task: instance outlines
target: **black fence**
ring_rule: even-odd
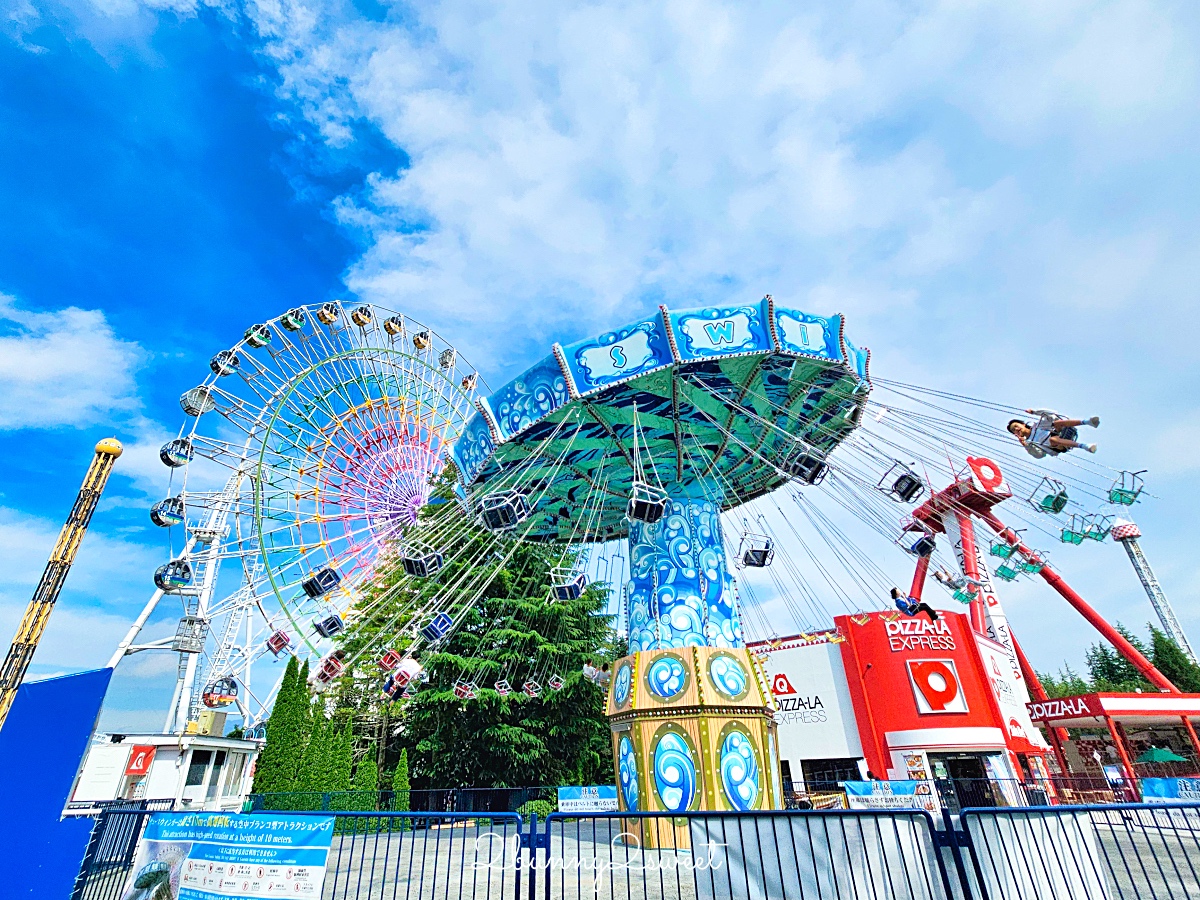
[[[509,813],[381,811],[337,813],[322,894],[323,900],[449,900],[457,897],[484,900],[633,900],[687,900],[747,898],[793,900],[1148,900],[1200,897],[1200,804],[1126,805],[965,809],[957,817],[945,810],[939,820],[920,810],[816,810],[743,813],[550,815],[546,820]],[[152,810],[105,810],[98,820],[71,900],[120,900],[140,876],[133,871],[137,844]],[[290,812],[298,816],[321,815],[317,812]]]
[[[557,787],[522,787],[518,788],[469,788],[367,792],[359,791],[337,792],[290,792],[249,794],[247,808],[251,811],[323,811],[327,812],[354,811],[457,813],[496,813],[517,812],[533,801],[549,804],[549,811],[556,805]]]

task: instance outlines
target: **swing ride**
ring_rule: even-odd
[[[623,810],[765,809],[780,803],[772,694],[747,638],[770,642],[782,632],[837,645],[848,629],[938,615],[924,591],[929,573],[980,634],[1002,647],[1016,675],[1011,717],[1034,736],[1023,703],[1041,690],[1009,627],[994,584],[1036,577],[1051,586],[1164,691],[1171,685],[1072,590],[1035,541],[1078,547],[1129,535],[1115,516],[1145,497],[1141,472],[1111,473],[1087,454],[1029,455],[1003,425],[1018,409],[870,375],[869,354],[847,341],[842,316],[815,316],[766,299],[751,304],[659,312],[644,320],[562,347],[492,393],[456,351],[425,325],[376,306],[333,303],[297,308],[245,331],[242,341],[212,357],[206,379],[180,397],[186,425],[159,452],[172,482],[149,516],[171,539],[173,550],[152,577],[157,591],[115,656],[147,649],[172,649],[181,661],[167,729],[184,729],[201,708],[235,707],[252,727],[269,707],[274,685],[250,685],[251,663],[294,655],[310,660],[316,691],[346,676],[371,684],[375,702],[403,700],[429,684],[421,659],[441,650],[497,572],[525,545],[553,558],[546,607],[578,601],[593,587],[609,594],[628,654],[613,665],[607,703]],[[553,660],[539,658],[484,679],[466,668],[441,687],[467,703],[486,692],[535,700],[568,684]],[[156,604],[168,595],[182,614],[175,638],[137,644],[138,633]],[[903,560],[916,567],[908,592],[894,588]],[[457,483],[441,478],[451,461]]]

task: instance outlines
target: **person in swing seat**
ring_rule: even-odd
[[[938,621],[940,615],[928,603],[906,596],[898,588],[892,587],[890,594],[897,608],[907,616],[914,617],[923,612],[932,623]]]
[[[1030,455],[1040,459],[1046,456],[1054,456],[1077,448],[1096,453],[1096,445],[1078,442],[1078,427],[1085,425],[1099,427],[1100,421],[1098,415],[1086,420],[1068,419],[1051,410],[1041,409],[1029,409],[1025,412],[1039,417],[1036,423],[1030,423],[1020,419],[1011,419],[1006,429],[1014,435]]]

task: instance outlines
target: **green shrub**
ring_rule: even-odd
[[[536,814],[539,820],[543,820],[551,813],[556,811],[556,802],[538,799],[528,801],[517,809],[517,813],[528,819],[531,815]]]

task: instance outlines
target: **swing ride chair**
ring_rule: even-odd
[[[915,502],[925,491],[925,485],[921,478],[906,465],[896,460],[880,479],[877,488],[898,502],[909,503]]]
[[[1109,489],[1108,496],[1109,502],[1115,505],[1131,506],[1138,501],[1144,486],[1142,476],[1146,470],[1122,471]]]
[[[409,576],[423,578],[431,577],[439,572],[444,564],[443,554],[416,541],[408,543],[402,553],[402,565],[404,570]]]
[[[550,592],[552,601],[570,601],[577,600],[582,596],[587,584],[586,574],[569,567],[555,567],[552,571],[552,584]]]
[[[1045,513],[1056,514],[1062,513],[1070,499],[1065,485],[1060,481],[1047,477],[1043,477],[1027,501],[1034,510]]]
[[[742,537],[738,552],[738,558],[742,568],[764,568],[770,565],[774,558],[774,548],[773,541],[766,535],[747,533]]]

